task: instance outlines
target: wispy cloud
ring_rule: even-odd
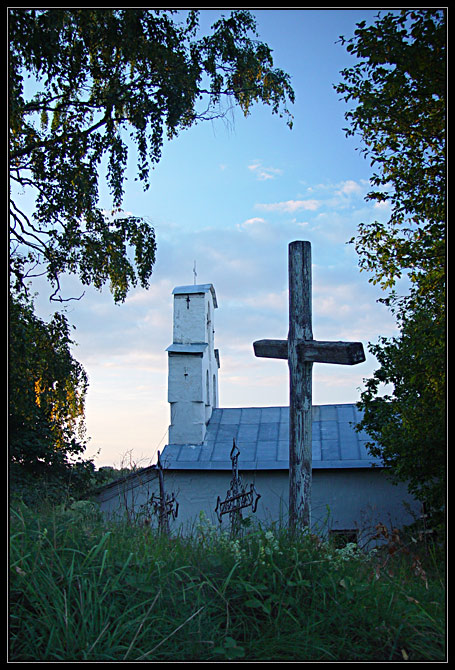
[[[258,295],[244,298],[243,303],[245,305],[257,309],[267,308],[268,310],[278,312],[286,312],[288,304],[288,292],[287,289],[280,292],[274,292],[258,293]]]
[[[253,217],[246,220],[242,223],[241,224],[237,224],[237,228],[242,229],[243,229],[255,226],[259,224],[264,224],[266,220],[261,217]]]
[[[364,189],[362,185],[357,182],[353,180],[347,180],[342,182],[335,191],[336,195],[350,195],[355,194],[357,195],[362,193]]]
[[[383,211],[389,210],[391,208],[390,203],[391,202],[385,201],[376,201],[373,206],[374,208],[375,209]]]
[[[286,213],[292,213],[301,210],[309,210],[316,211],[321,205],[321,201],[314,199],[309,199],[307,200],[291,200],[274,203],[259,203],[255,205],[256,208],[265,210],[266,211],[274,211]]]
[[[269,167],[264,167],[260,161],[256,161],[248,165],[248,169],[255,175],[257,179],[262,181],[272,179],[282,174],[282,170],[277,168]]]
[[[350,195],[352,194],[361,195],[367,191],[370,185],[367,180],[360,180],[346,179],[336,183],[329,182],[316,184],[307,186],[306,191],[311,194],[319,193],[320,194],[329,193],[337,195]]]

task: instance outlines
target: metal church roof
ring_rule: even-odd
[[[179,470],[230,470],[232,466],[230,456],[234,438],[239,451],[239,468],[245,470],[281,470],[289,468],[289,407],[254,407],[252,408],[219,408],[214,410],[207,426],[206,438],[202,444],[167,445],[163,451],[161,458],[164,467]],[[365,443],[372,440],[365,434],[356,432],[354,426],[361,420],[361,414],[355,404],[313,405],[312,450],[312,469],[362,468],[381,465],[380,459],[374,458],[366,451]]]

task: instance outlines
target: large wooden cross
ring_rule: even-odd
[[[299,528],[310,527],[311,511],[312,441],[312,363],[330,363],[353,365],[364,361],[365,357],[362,342],[328,342],[314,340],[312,330],[312,315],[311,244],[307,241],[296,241],[289,244],[289,331],[287,340],[261,340],[253,343],[255,355],[260,357],[288,359],[290,386],[289,481],[289,526],[292,532]]]

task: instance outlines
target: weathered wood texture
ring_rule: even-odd
[[[289,322],[288,345],[288,361],[290,381],[290,428],[289,483],[290,488],[289,499],[290,530],[310,525],[311,479],[312,461],[312,362],[300,362],[298,348],[299,342],[313,339],[311,295],[312,290],[311,267],[311,243],[297,240],[289,245]]]
[[[362,343],[358,342],[335,342],[311,340],[310,341],[300,342],[297,346],[297,352],[299,357],[302,362],[332,363],[337,364],[351,365],[365,361],[365,356]],[[288,340],[268,340],[264,339],[253,343],[255,355],[259,357],[284,359],[288,358]]]
[[[289,246],[289,331],[287,340],[261,340],[253,343],[255,355],[261,357],[287,359],[289,368],[290,400],[289,471],[289,524],[291,531],[310,526],[311,520],[310,506],[311,502],[312,450],[312,367],[315,362],[351,365],[363,362],[365,358],[362,342],[327,342],[314,340],[312,330],[312,313],[311,244],[307,241],[294,241]]]

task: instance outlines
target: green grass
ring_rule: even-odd
[[[338,550],[307,534],[296,538],[258,528],[247,532],[235,542],[203,522],[189,538],[159,536],[144,528],[125,524],[107,525],[90,505],[82,503],[73,510],[56,509],[38,514],[23,505],[16,505],[11,514],[10,585],[10,661],[17,661],[294,661],[440,661],[445,659],[445,610],[444,571],[431,553],[411,553],[382,551],[374,555]]]

